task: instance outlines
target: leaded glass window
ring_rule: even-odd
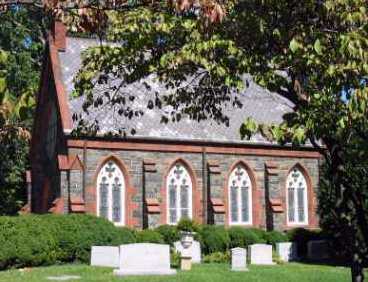
[[[124,224],[124,205],[125,201],[124,197],[125,193],[125,180],[122,172],[116,163],[112,159],[104,164],[100,171],[98,175],[97,182],[97,214],[101,217],[103,217],[117,224],[122,225]]]
[[[230,224],[252,224],[252,185],[247,169],[243,165],[239,164],[233,170],[230,175],[228,184],[229,196],[228,194],[229,200]]]
[[[167,218],[169,224],[176,224],[180,219],[184,217],[188,218],[192,218],[192,180],[188,171],[186,167],[182,163],[178,162],[173,166],[169,172],[167,179],[167,192],[168,200],[167,198],[168,206],[168,220]]]
[[[287,177],[287,187],[288,219],[288,224],[307,224],[308,220],[307,189],[307,184],[306,179],[304,175],[298,167],[294,167]]]

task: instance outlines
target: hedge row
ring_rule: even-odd
[[[127,243],[135,242],[135,237],[133,232],[127,229],[118,229],[111,223],[103,219],[94,216],[82,215],[70,215],[66,216],[58,215],[28,215],[30,216],[12,217],[0,217],[0,269],[4,269],[12,267],[17,267],[47,265],[59,263],[74,262],[88,262],[90,255],[90,249],[92,245],[117,245]]]
[[[188,230],[197,232],[196,239],[201,242],[203,254],[209,255],[209,260],[221,260],[219,253],[227,253],[232,247],[246,247],[251,244],[260,243],[276,244],[278,242],[284,242],[289,240],[296,241],[304,246],[308,240],[316,238],[315,233],[301,229],[296,230],[287,235],[276,231],[268,232],[258,229],[251,228],[233,227],[226,229],[222,226],[206,225],[198,225],[187,220],[179,223],[178,226],[163,225],[153,230],[136,231],[126,228],[116,227],[111,223],[104,219],[86,215],[30,215],[18,217],[0,217],[0,270],[12,267],[37,266],[61,263],[80,262],[88,263],[90,258],[90,248],[94,245],[118,245],[137,242],[164,243],[172,245],[180,239],[180,230]]]

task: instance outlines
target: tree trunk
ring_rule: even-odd
[[[329,151],[331,158],[330,174],[331,179],[338,201],[341,201],[347,203],[348,200],[353,200],[351,188],[347,191],[351,190],[348,197],[344,192],[347,188],[344,183],[343,178],[344,180],[345,167],[344,163],[343,152],[341,148],[337,146],[331,146]],[[351,249],[351,276],[352,282],[364,282],[364,275],[363,260],[361,256],[361,247],[359,243],[359,237],[355,227],[348,224],[347,226],[348,230],[350,229],[349,235],[352,244],[350,245]],[[344,209],[344,205],[337,207],[336,208],[337,213],[340,214],[347,211]],[[357,223],[358,227],[362,222]]]
[[[351,267],[351,270],[352,282],[363,282],[364,280],[364,270],[363,266],[362,261],[360,258],[359,254],[355,253],[353,255],[353,259]]]

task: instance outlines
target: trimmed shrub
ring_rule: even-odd
[[[199,232],[200,234],[200,240],[202,244],[202,248],[204,253],[207,254],[215,252],[224,252],[228,250],[230,243],[230,239],[227,230],[222,226],[208,225],[204,225]]]
[[[287,235],[289,239],[289,241],[296,242],[297,244],[297,250],[298,256],[302,257],[306,257],[307,253],[307,244],[309,241],[316,240],[326,239],[325,233],[324,235],[320,230],[309,230],[302,228],[296,228],[287,232]]]
[[[179,233],[176,227],[171,225],[161,225],[154,230],[159,233],[160,233],[163,238],[164,242],[172,246],[175,244],[173,243],[177,241],[181,238],[180,237]]]
[[[257,237],[258,238],[258,242],[256,243],[267,243],[267,231],[263,230],[264,229],[254,228],[248,228],[249,232],[253,232]]]
[[[179,232],[182,231],[193,232],[197,232],[199,229],[199,225],[191,219],[187,218],[183,217],[185,218],[180,219],[180,220],[177,225],[177,229]]]
[[[271,231],[266,233],[266,240],[268,244],[272,244],[274,248],[276,247],[276,243],[284,242],[288,242],[289,240],[288,236],[284,233],[277,231]]]
[[[87,263],[90,259],[90,250],[92,245],[118,245],[136,241],[126,232],[122,232],[107,220],[88,215],[77,215],[31,215],[16,217],[0,217],[0,269],[4,269],[12,267],[18,267],[48,265],[58,263],[74,262],[78,261]]]
[[[257,232],[255,232],[251,229],[247,229],[243,227],[237,226],[233,226],[228,229],[229,236],[230,240],[230,248],[240,247],[245,248],[249,245],[263,242],[263,239],[258,236]]]
[[[206,263],[226,263],[230,261],[230,253],[228,252],[222,253],[224,252],[215,252],[204,256],[203,258],[203,262]]]
[[[136,231],[133,230],[127,227],[118,227],[119,232],[121,233],[120,238],[121,243],[119,244],[126,244],[135,243],[137,240],[136,235]]]
[[[148,229],[144,229],[146,230],[138,231],[137,234],[137,242],[141,243],[145,242],[146,243],[164,243],[164,239],[162,235],[156,231]]]

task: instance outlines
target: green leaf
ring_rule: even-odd
[[[294,54],[298,49],[300,49],[301,46],[299,42],[294,38],[290,41],[289,47],[290,49]]]
[[[323,48],[322,47],[321,43],[319,39],[317,39],[314,44],[314,49],[318,55],[322,55]]]
[[[1,77],[0,80],[0,93],[3,93],[5,91],[6,87],[6,79]]]

